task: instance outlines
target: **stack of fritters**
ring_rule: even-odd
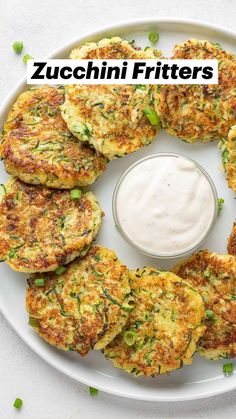
[[[42,338],[60,349],[77,351],[83,356],[91,349],[103,349],[107,359],[111,360],[116,367],[136,376],[151,376],[167,373],[192,363],[192,358],[196,351],[209,359],[230,358],[236,355],[236,259],[230,255],[220,255],[206,251],[201,251],[175,267],[173,272],[165,272],[149,267],[129,272],[127,268],[119,262],[114,252],[98,246],[93,246],[85,256],[70,263],[62,274],[48,273],[43,275],[34,274],[30,277],[26,297],[26,304],[30,317],[30,323]],[[42,286],[37,286],[37,280],[43,280]]]
[[[45,86],[41,88],[32,89],[20,95],[9,114],[4,127],[0,150],[7,171],[16,177],[9,180],[3,188],[0,206],[1,217],[0,222],[1,239],[0,244],[0,259],[6,261],[13,269],[24,272],[39,272],[52,271],[65,264],[87,251],[89,246],[96,236],[101,224],[103,214],[95,197],[91,192],[84,193],[77,189],[75,195],[67,190],[77,186],[85,186],[93,183],[96,179],[106,168],[106,160],[94,150],[87,145],[80,144],[68,130],[61,115],[60,106],[64,100],[64,89]],[[80,199],[73,199],[74,196]]]
[[[205,327],[202,323],[204,315],[204,304],[199,294],[185,282],[173,273],[163,272],[153,268],[140,269],[135,272],[129,272],[127,268],[119,262],[114,252],[98,246],[93,246],[84,258],[75,260],[68,265],[65,272],[58,276],[54,273],[43,274],[35,274],[30,277],[26,297],[26,306],[30,316],[30,323],[40,335],[47,341],[60,349],[77,351],[83,356],[91,349],[104,349],[106,357],[112,360],[114,365],[136,375],[151,375],[169,372],[180,367],[184,364],[191,364],[198,340],[203,334]],[[124,339],[127,333],[136,337],[132,343]],[[37,280],[44,280],[43,286],[37,286]]]
[[[46,86],[39,88],[31,89],[21,94],[13,106],[4,125],[2,140],[0,147],[0,154],[4,161],[6,171],[27,183],[38,185],[39,183],[48,187],[62,189],[70,189],[77,186],[84,186],[89,185],[94,182],[99,175],[105,171],[106,167],[106,160],[100,155],[86,145],[78,142],[68,129],[61,115],[60,106],[64,101],[64,89]]]
[[[26,293],[26,306],[30,316],[30,322],[41,337],[51,344],[63,350],[73,350],[78,352],[82,355],[86,355],[90,349],[102,349],[119,333],[126,322],[133,305],[129,283],[128,269],[120,263],[113,251],[97,246],[93,246],[84,258],[75,260],[67,266],[65,272],[60,275],[52,272],[45,274],[32,274],[28,282],[29,286]],[[44,286],[37,286],[37,279],[44,279]]]

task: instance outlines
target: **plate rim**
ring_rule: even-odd
[[[226,29],[219,25],[200,20],[195,19],[168,17],[145,17],[147,18],[137,19],[123,20],[107,25],[100,26],[96,29],[92,31],[87,31],[65,43],[45,56],[46,59],[53,58],[64,52],[64,50],[71,48],[76,43],[80,43],[91,37],[99,36],[101,34],[110,30],[120,30],[126,28],[131,28],[138,25],[153,24],[158,25],[159,24],[189,24],[196,28],[211,29],[236,40],[236,32],[232,30]],[[125,398],[147,401],[168,402],[189,401],[212,397],[232,391],[236,389],[236,376],[235,381],[228,384],[227,388],[206,391],[195,394],[174,396],[154,395],[142,395],[131,393],[127,394],[124,390],[114,390],[105,385],[96,384],[96,388],[101,391],[113,395]],[[84,377],[78,378],[77,374],[75,374],[62,365],[52,359],[48,359],[48,357],[35,343],[30,341],[26,336],[20,333],[12,320],[1,305],[0,299],[0,310],[6,320],[10,326],[29,348],[35,352],[40,358],[60,372],[78,382],[88,386],[93,385],[90,381]],[[0,109],[0,115],[4,114],[20,91],[26,83],[26,74],[13,86],[6,98],[1,104]]]

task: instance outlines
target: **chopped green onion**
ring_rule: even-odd
[[[89,386],[89,390],[90,396],[94,396],[98,395],[98,390],[96,388],[90,387]]]
[[[144,110],[144,114],[145,114],[149,121],[152,125],[158,125],[160,123],[160,119],[155,110],[153,110],[149,108],[145,108]]]
[[[23,46],[23,42],[21,41],[15,41],[12,45],[13,51],[18,54],[20,54],[22,52]]]
[[[25,54],[23,57],[23,62],[26,64],[28,60],[33,59],[33,57],[28,54]]]
[[[208,308],[205,312],[206,317],[209,319],[213,319],[214,317],[214,312],[212,310],[208,310]]]
[[[96,270],[92,270],[93,275],[94,275],[98,277],[102,277],[103,275],[104,274]]]
[[[16,254],[18,249],[14,248],[10,250],[8,254],[9,259],[15,258],[14,257]]]
[[[224,364],[223,367],[223,373],[227,376],[231,375],[233,372],[233,370],[234,368],[232,363],[226,363],[228,364]]]
[[[124,339],[125,343],[129,346],[131,346],[135,343],[137,335],[135,331],[129,330],[124,333]]]
[[[222,49],[221,45],[217,42],[212,44],[215,45],[218,49]]]
[[[77,189],[74,189],[70,191],[70,193],[71,199],[75,199],[76,200],[81,198],[81,190]]]
[[[29,316],[28,324],[32,327],[38,327],[38,323],[37,319],[33,318],[35,317]]]
[[[132,312],[134,308],[134,302],[132,301],[130,301],[126,304],[121,305],[121,308],[123,311]]]
[[[23,403],[23,402],[20,398],[16,398],[14,404],[13,405],[16,409],[20,409],[22,407]]]
[[[223,207],[224,201],[224,199],[222,198],[218,198],[218,213],[219,215]]]
[[[136,85],[135,86],[135,90],[146,90],[146,85],[138,84]]]
[[[59,275],[65,272],[66,270],[66,268],[62,266],[63,267],[58,267],[55,271],[56,275]]]
[[[228,162],[228,160],[229,152],[227,148],[224,148],[222,154],[222,163],[224,170],[226,170],[226,166]]]
[[[155,43],[157,42],[159,38],[159,34],[157,32],[153,31],[154,32],[150,32],[148,36],[148,38],[151,43]]]
[[[39,278],[34,280],[36,281],[34,282],[36,286],[41,287],[39,286],[44,286],[45,282],[44,278]]]

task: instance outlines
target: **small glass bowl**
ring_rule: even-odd
[[[201,247],[201,246],[205,241],[212,230],[213,227],[218,215],[218,197],[216,189],[212,179],[203,167],[195,161],[187,156],[175,153],[167,153],[157,153],[143,158],[139,160],[129,167],[121,176],[118,181],[115,187],[113,195],[112,204],[112,208],[113,216],[117,230],[125,240],[129,244],[134,248],[143,254],[154,258],[161,259],[173,259],[183,257],[188,255],[194,252]],[[119,220],[117,208],[117,197],[119,189],[124,179],[131,170],[135,167],[145,161],[154,158],[161,157],[164,156],[178,157],[183,158],[191,162],[198,168],[208,181],[211,187],[213,195],[214,201],[214,210],[212,220],[209,226],[204,235],[200,238],[198,242],[180,252],[172,253],[153,253],[153,252],[141,247],[130,238],[123,229]]]

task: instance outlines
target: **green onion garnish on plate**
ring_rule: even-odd
[[[94,396],[98,395],[98,390],[96,388],[90,387],[89,388],[89,392],[90,396]]]
[[[25,54],[23,57],[23,63],[26,64],[28,60],[33,59],[33,57],[28,54]]]
[[[224,199],[222,198],[218,198],[218,213],[219,215],[222,210],[224,202]]]
[[[224,375],[228,376],[231,375],[232,375],[234,368],[232,363],[226,363],[228,364],[224,364],[223,367],[223,371]]]
[[[148,38],[151,43],[156,43],[159,39],[159,34],[155,31],[149,33]]]
[[[23,403],[22,399],[18,398],[16,398],[13,405],[16,409],[20,409],[22,407]]]
[[[21,41],[15,41],[12,45],[13,51],[18,54],[20,54],[22,52],[23,48],[23,42]]]

